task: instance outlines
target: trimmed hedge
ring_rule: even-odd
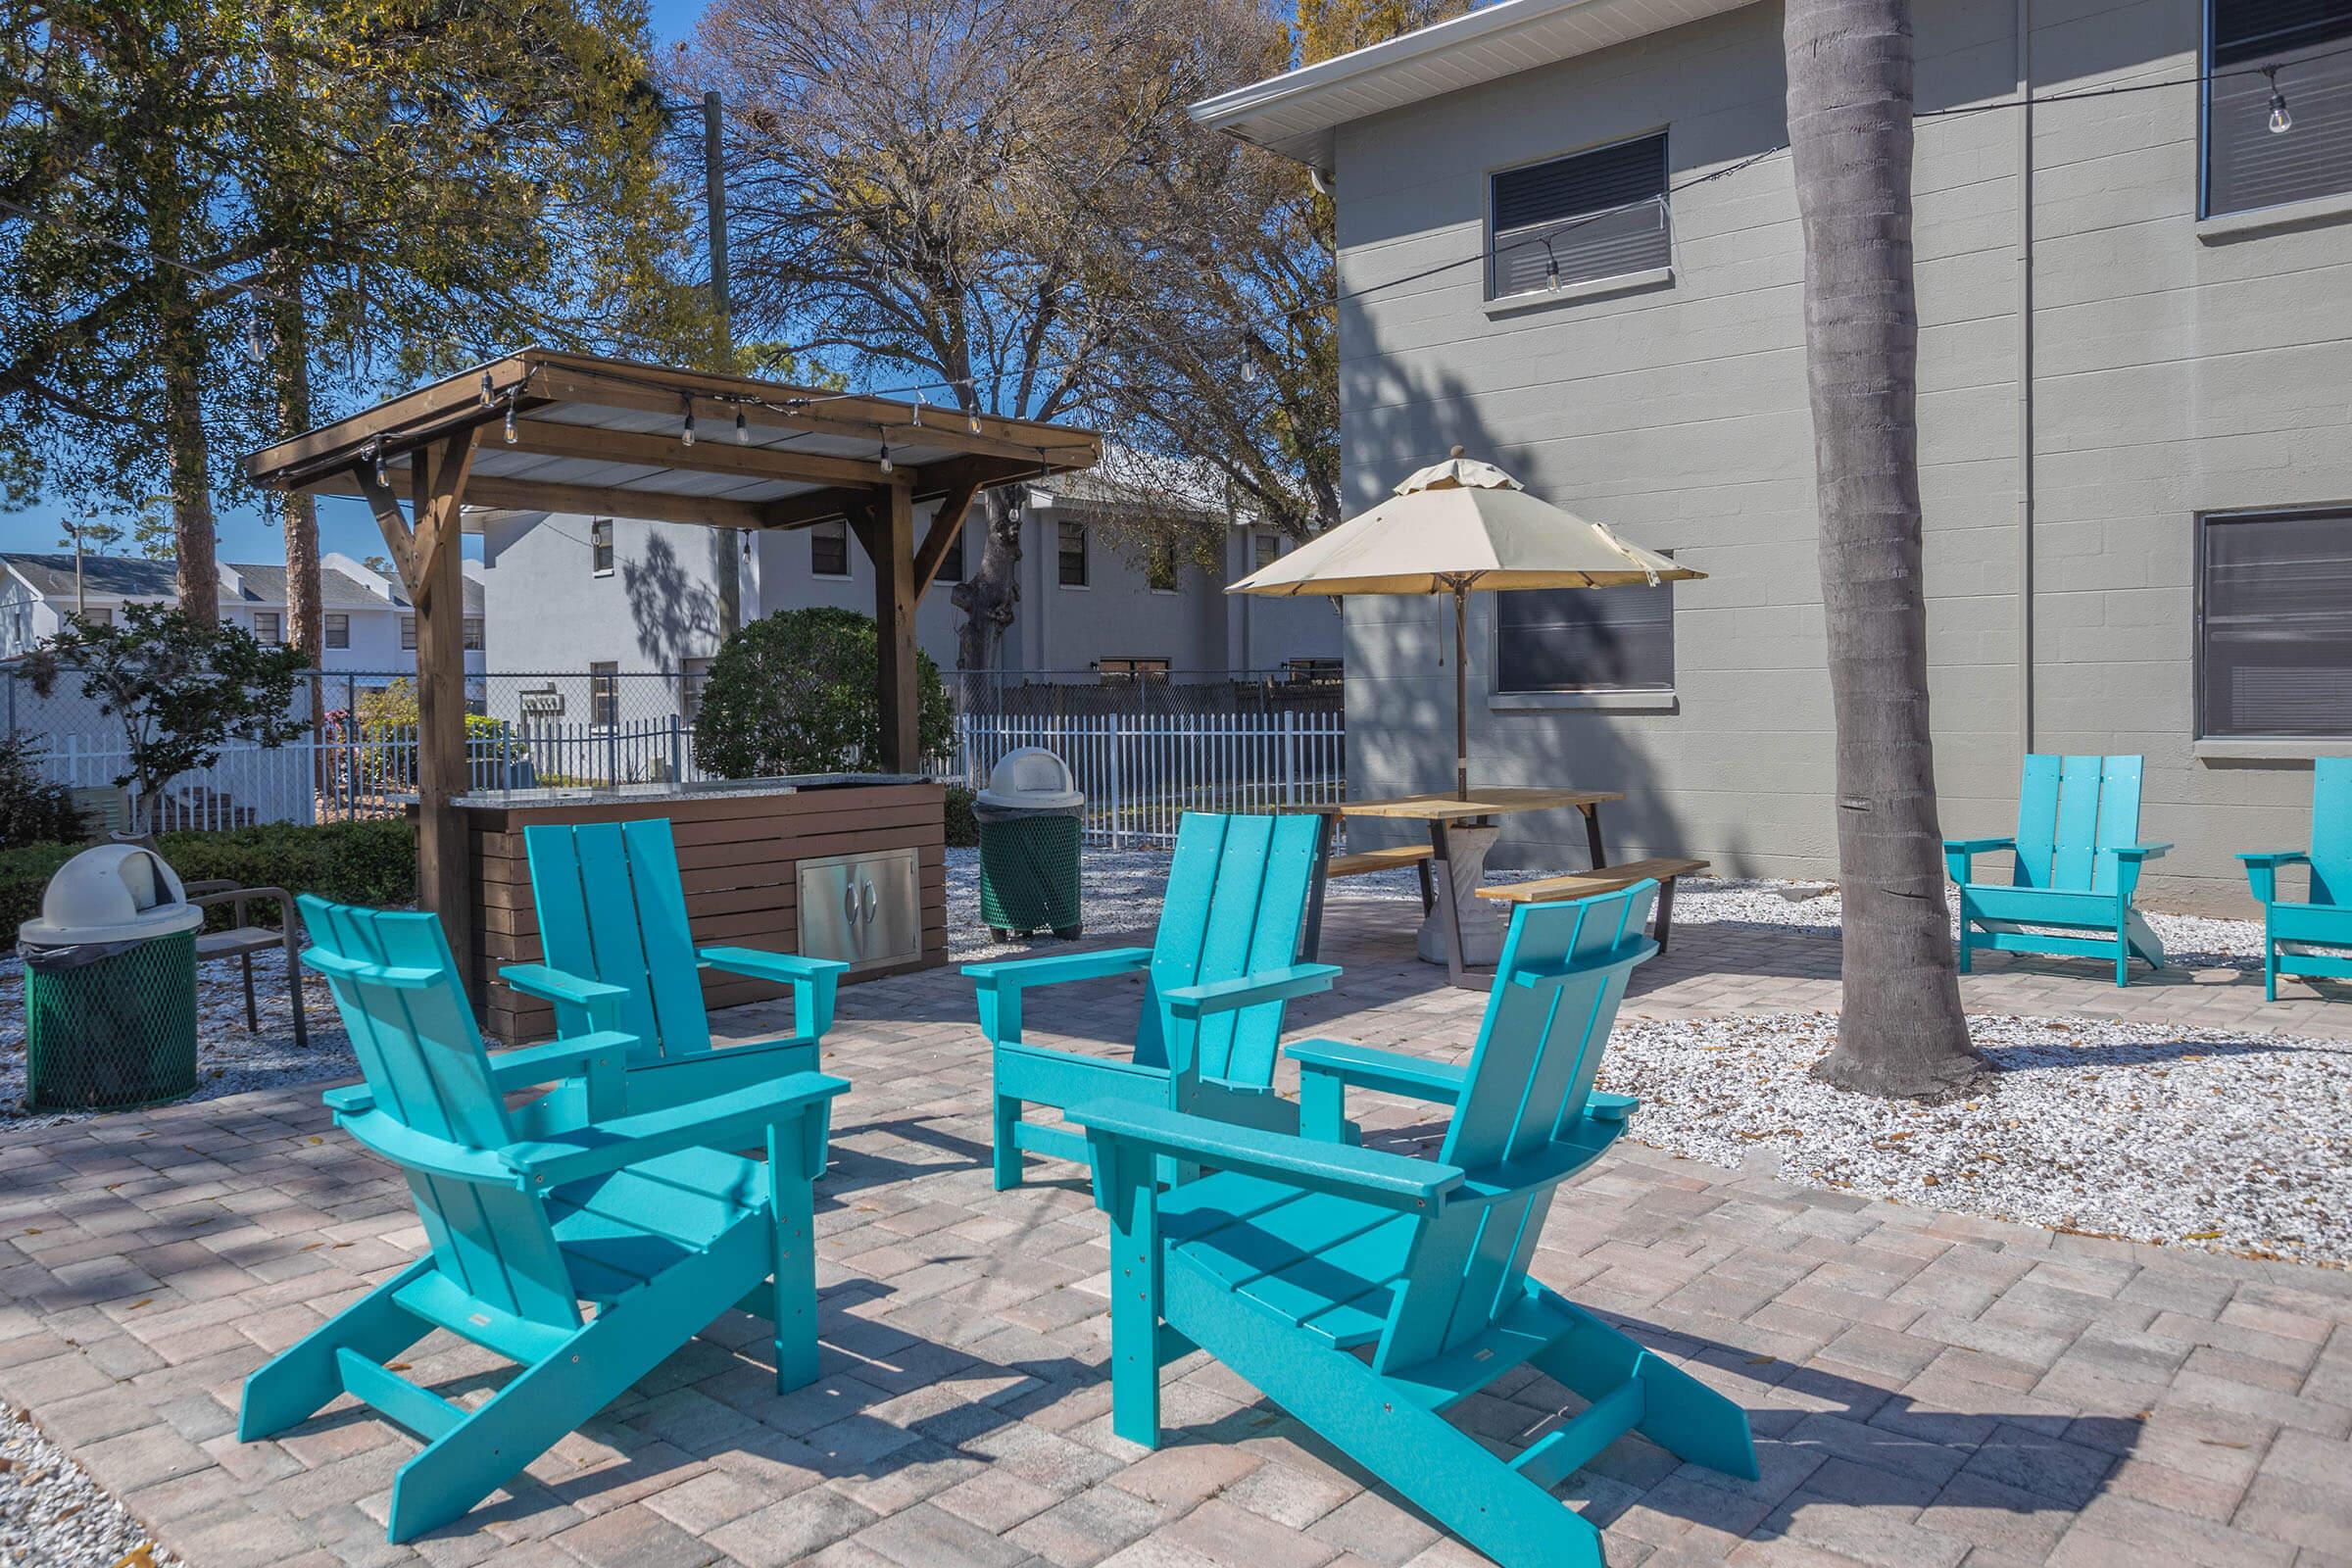
[[[974,811],[974,791],[963,786],[948,785],[945,792],[945,844],[951,848],[977,848],[979,841],[978,823]]]
[[[275,824],[221,831],[168,832],[158,839],[163,856],[184,881],[231,879],[241,886],[275,885],[294,893],[316,893],[337,901],[383,906],[411,906],[416,898],[416,836],[410,822],[398,819],[316,825]],[[34,844],[0,853],[0,940],[13,948],[18,924],[38,915],[43,891],[54,872],[87,844]],[[274,907],[258,904],[249,910],[259,920],[274,918]]]

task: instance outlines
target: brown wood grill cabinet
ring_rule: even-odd
[[[458,799],[467,820],[476,922],[471,986],[487,1031],[509,1045],[548,1038],[556,1031],[552,1007],[496,982],[501,965],[543,961],[523,832],[528,826],[667,817],[672,822],[692,935],[697,946],[741,945],[851,961],[851,981],[945,963],[945,788],[911,775],[825,775],[821,776],[605,789],[486,792]],[[785,996],[787,988],[706,969],[702,978],[707,1007],[719,1008]],[[804,911],[804,898],[824,903]]]

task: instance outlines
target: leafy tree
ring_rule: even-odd
[[[20,734],[0,738],[0,851],[27,844],[77,840],[85,830],[81,812],[74,807],[69,787],[46,780],[37,769],[43,751],[32,738]]]
[[[1838,854],[1845,911],[1838,1044],[1818,1069],[1830,1083],[1880,1095],[1917,1097],[1952,1089],[1982,1070],[1961,1005],[1943,884],[1930,720],[1916,403],[1918,331],[1912,240],[1913,44],[1909,0],[1788,0],[1785,22],[1788,123],[1803,238],[1807,363],[1817,468],[1819,542],[1836,740]]]
[[[46,698],[62,679],[78,678],[80,692],[122,727],[129,767],[113,782],[133,789],[134,831],[151,832],[156,800],[180,773],[210,765],[231,740],[274,748],[304,733],[308,725],[292,713],[295,689],[308,665],[299,648],[265,645],[243,628],[200,618],[183,608],[130,603],[119,623],[102,625],[72,616],[67,630],[26,657],[23,667],[34,691]]]
[[[772,614],[748,624],[723,644],[707,678],[695,726],[694,754],[698,766],[722,776],[738,778],[857,769],[870,766],[883,753],[878,689],[879,651],[874,619],[848,609],[819,607]],[[918,738],[923,755],[939,756],[953,743],[953,708],[935,662],[918,652]]]

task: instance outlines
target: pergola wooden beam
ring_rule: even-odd
[[[762,505],[674,493],[549,482],[477,474],[468,481],[466,500],[469,506],[566,513],[712,526],[756,528],[767,525]],[[370,479],[359,470],[318,479],[301,487],[310,493],[324,495],[366,495]]]
[[[936,578],[949,549],[960,533],[970,507],[981,487],[975,482],[965,482],[952,489],[941,498],[925,536],[913,559],[913,593],[917,603]]]

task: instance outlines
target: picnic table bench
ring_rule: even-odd
[[[1669,944],[1672,906],[1676,877],[1707,870],[1709,862],[1699,858],[1661,857],[1581,872],[1477,888],[1476,897],[1501,905],[1510,906],[1579,899],[1620,891],[1645,879],[1654,879],[1660,886],[1654,913],[1654,938],[1661,955]]]

